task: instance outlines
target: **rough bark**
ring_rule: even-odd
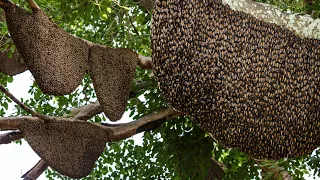
[[[251,0],[223,0],[224,3],[227,4],[234,10],[242,11],[255,17],[260,20],[271,23],[274,23],[278,25],[293,31],[298,35],[302,37],[320,39],[320,19],[314,19],[308,15],[301,16],[301,15],[291,13],[287,12],[284,12],[278,8],[272,5],[263,3],[255,2]]]
[[[224,164],[222,164],[218,162],[213,158],[211,158],[211,164],[209,169],[208,172],[207,176],[205,180],[222,180],[225,174],[224,171]]]
[[[98,101],[95,102],[90,104],[77,108],[72,109],[70,113],[71,114],[66,114],[63,116],[68,117],[73,117],[78,120],[88,120],[92,117],[97,114],[100,114],[102,111],[102,109]]]
[[[18,140],[22,138],[23,138],[23,134],[22,133],[18,131],[13,131],[15,132],[9,132],[4,134],[0,134],[0,145],[3,144],[8,144],[16,140]]]
[[[141,128],[148,124],[153,123],[159,120],[163,120],[165,118],[175,114],[181,114],[170,108],[166,108],[166,109],[155,111],[152,113],[143,117],[138,120],[118,126],[114,127],[113,134],[110,135],[110,139],[113,141],[116,141],[130,137],[140,132],[141,132]]]
[[[35,180],[46,170],[48,166],[45,162],[45,161],[41,159],[38,163],[27,172],[20,178],[23,178],[25,180]]]
[[[274,23],[278,25],[289,29],[293,31],[298,35],[302,37],[320,39],[320,19],[314,19],[308,15],[303,15],[295,14],[288,12],[284,12],[277,7],[272,5],[263,3],[255,2],[251,0],[221,0],[228,5],[234,10],[242,11],[255,17],[260,20],[271,23]],[[151,7],[153,8],[155,0],[141,0],[139,4],[147,9]]]

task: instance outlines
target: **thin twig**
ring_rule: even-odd
[[[28,107],[11,94],[4,86],[0,84],[0,90],[7,96],[17,104],[23,109],[32,115],[32,116],[37,117],[43,120],[48,120],[46,121],[54,120],[51,117],[40,114],[34,111]]]
[[[139,32],[136,27],[133,23],[132,19],[130,18],[132,17],[127,18],[129,19],[130,23],[133,28],[135,33],[139,36],[140,36]]]

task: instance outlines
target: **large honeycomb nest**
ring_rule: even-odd
[[[94,45],[90,50],[90,54],[89,58],[90,64],[90,75],[92,79],[96,94],[105,114],[110,120],[114,121],[120,119],[125,111],[125,110],[131,89],[131,84],[133,79],[136,66],[138,62],[138,57],[136,53],[128,49],[121,48],[115,49],[98,45]]]
[[[83,121],[72,121],[60,120],[48,122],[49,121],[36,121],[26,120],[22,127],[20,128],[29,144],[32,148],[48,165],[62,174],[74,178],[79,178],[87,176],[92,170],[96,161],[104,150],[108,137],[108,133],[102,127]]]
[[[153,58],[155,65],[155,73],[164,96],[167,101],[175,108],[190,115],[194,121],[214,138],[225,146],[238,149],[257,158],[279,159],[285,157],[294,157],[309,153],[320,145],[320,113],[319,109],[320,101],[320,41],[311,39],[301,39],[288,30],[284,29],[273,24],[263,22],[245,13],[231,10],[228,5],[223,5],[221,0],[157,0],[153,14],[152,37]]]
[[[62,95],[70,93],[79,86],[84,76],[85,71],[89,68],[87,66],[88,60],[89,48],[85,42],[71,35],[51,22],[44,12],[39,9],[33,9],[32,14],[23,9],[11,3],[6,3],[1,6],[4,9],[9,31],[14,42],[19,52],[35,79],[41,90],[45,93],[53,95]]]

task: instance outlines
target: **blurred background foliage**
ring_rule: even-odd
[[[96,167],[89,176],[83,179],[205,179],[212,159],[224,165],[225,174],[224,179],[260,179],[264,177],[272,177],[272,174],[264,174],[254,160],[239,151],[224,148],[212,139],[186,117],[178,117],[162,124],[161,128],[148,132],[144,132],[142,137],[131,138],[114,143],[108,143],[105,151],[96,163]],[[52,20],[68,32],[86,40],[112,47],[124,47],[132,49],[142,55],[151,56],[150,37],[151,13],[132,0],[36,0],[39,6],[50,16]],[[51,96],[43,94],[36,84],[31,85],[29,92],[31,99],[21,99],[25,104],[40,113],[53,116],[62,116],[73,108],[85,105],[95,101],[96,99],[90,77],[86,76],[79,88],[70,95],[62,96]],[[132,90],[134,97],[129,101],[127,109],[133,121],[158,109],[168,106],[157,87],[157,83],[150,71],[137,68]],[[312,174],[316,178],[320,178],[320,149],[309,155],[293,159],[284,159],[272,163],[284,167],[294,179],[303,179],[305,174]],[[304,14],[308,14],[315,18],[320,18],[320,2],[316,0],[259,0],[263,2],[278,6],[282,9]],[[0,116],[4,116],[11,101],[0,92]],[[8,37],[5,41],[1,41],[0,51],[13,52],[15,48]],[[47,169],[46,173],[47,179],[70,179],[59,174],[51,169]],[[8,36],[8,31],[5,23],[0,21],[0,40]],[[0,83],[6,86],[14,80],[14,78],[0,74]],[[29,115],[16,106],[16,110],[10,115],[14,116]],[[96,122],[107,121],[104,116],[98,115],[90,120]],[[13,0],[19,5],[27,8],[26,0]]]

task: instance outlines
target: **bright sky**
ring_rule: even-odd
[[[0,175],[0,179],[5,180],[21,180],[21,176],[37,163],[40,158],[36,155],[27,143],[27,142],[23,141],[23,145],[15,144],[13,143],[5,145],[1,145],[0,148],[0,170],[1,168]],[[41,180],[46,180],[44,172],[38,179]]]
[[[37,163],[40,158],[35,154],[26,141],[23,141],[23,144],[21,145],[13,143],[4,145],[0,145],[0,180],[21,180],[21,176]],[[32,84],[31,75],[28,70],[27,72],[21,74],[14,77],[14,83],[9,84],[8,88],[13,95],[19,99],[22,97],[27,98],[31,96],[27,94],[29,89]],[[37,180],[45,180],[45,174],[42,174]],[[11,104],[8,108],[12,110],[15,104]],[[9,110],[7,114],[11,113]]]

